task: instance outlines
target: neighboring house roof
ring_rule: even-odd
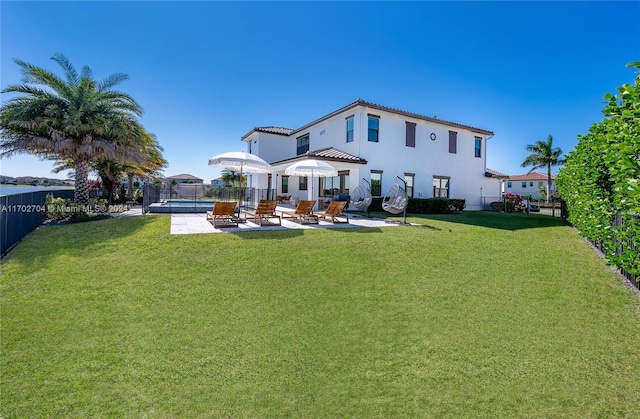
[[[505,179],[509,178],[509,175],[502,173],[492,169],[486,168],[485,173],[485,177],[491,177],[501,179]]]
[[[313,158],[319,160],[361,164],[367,164],[367,160],[336,149],[331,147],[321,149],[308,152],[304,154],[270,163],[276,165],[294,160],[309,158]]]
[[[273,127],[257,127],[241,137],[242,141],[255,132],[264,132],[287,136],[296,134],[316,124],[357,106],[361,106],[393,113],[400,115],[446,125],[453,127],[467,129],[479,133],[492,136],[495,132],[471,126],[458,123],[416,113],[410,112],[365,101],[362,99],[357,99],[356,101],[313,121],[299,128],[292,130],[287,128]]]
[[[198,180],[202,181],[204,179],[201,179],[192,175],[188,174],[180,174],[178,175],[170,176],[165,179],[183,179]]]
[[[539,172],[532,172],[527,174],[519,175],[515,175],[509,176],[509,180],[516,181],[546,181],[547,179],[547,175]],[[551,176],[552,180],[555,180],[556,176],[553,175]]]
[[[249,132],[240,138],[243,140],[255,132],[262,132],[280,135],[288,136],[295,130],[289,128],[270,126],[265,127],[255,127]]]

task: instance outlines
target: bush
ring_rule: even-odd
[[[603,111],[605,118],[600,122],[592,125],[587,134],[578,136],[578,144],[567,156],[566,161],[556,180],[559,192],[566,203],[568,219],[580,232],[586,238],[601,245],[609,261],[629,273],[640,275],[640,224],[637,218],[640,211],[640,165],[638,159],[640,150],[640,61],[626,65],[630,67],[635,67],[638,74],[633,85],[625,84],[617,88],[618,95],[607,93],[604,97],[606,105]]]
[[[51,195],[47,195],[45,199],[46,211],[46,218],[52,220],[60,221],[64,220],[85,218],[88,217],[88,209],[86,206],[74,203],[69,199],[55,198]]]
[[[500,201],[495,201],[490,203],[490,207],[491,211],[500,212],[502,212],[504,209],[504,202]]]
[[[466,206],[466,200],[462,199],[450,199],[450,209],[455,212],[456,211],[463,211]]]
[[[407,213],[416,214],[441,214],[450,213],[463,210],[466,206],[466,201],[462,199],[432,198],[409,198],[407,209]],[[373,198],[369,210],[375,212],[382,212],[384,211],[382,207],[383,198],[375,197],[377,198]]]

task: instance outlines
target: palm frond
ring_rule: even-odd
[[[116,85],[124,81],[128,80],[128,75],[121,73],[117,73],[107,76],[105,79],[98,83],[98,92],[106,92]]]
[[[93,79],[93,72],[91,68],[89,66],[85,65],[86,66],[83,66],[81,73],[81,78],[84,79]]]
[[[75,86],[80,83],[80,78],[77,71],[71,62],[63,54],[57,53],[50,58],[54,61],[60,65],[64,72],[67,83]]]

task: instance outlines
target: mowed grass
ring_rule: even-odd
[[[1,317],[0,412],[1,417],[422,417],[640,417],[640,309],[637,298],[571,228],[549,217],[465,212],[449,216],[409,217],[422,226],[323,230],[263,231],[234,234],[169,236],[169,216],[128,217],[37,230],[0,262],[2,272],[0,302]]]

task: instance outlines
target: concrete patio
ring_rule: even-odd
[[[398,222],[392,222],[379,218],[368,218],[365,216],[346,213],[349,217],[349,223],[334,224],[327,221],[321,220],[316,224],[300,224],[287,218],[282,218],[282,225],[266,225],[260,226],[252,220],[240,223],[238,227],[230,227],[214,228],[211,222],[206,220],[206,214],[202,213],[196,214],[183,213],[185,214],[171,214],[171,221],[170,234],[185,234],[232,233],[254,231],[285,230],[290,229],[314,229],[337,228],[378,227],[398,226]],[[291,208],[280,208],[279,206],[277,213],[280,214],[282,210],[291,211]]]

